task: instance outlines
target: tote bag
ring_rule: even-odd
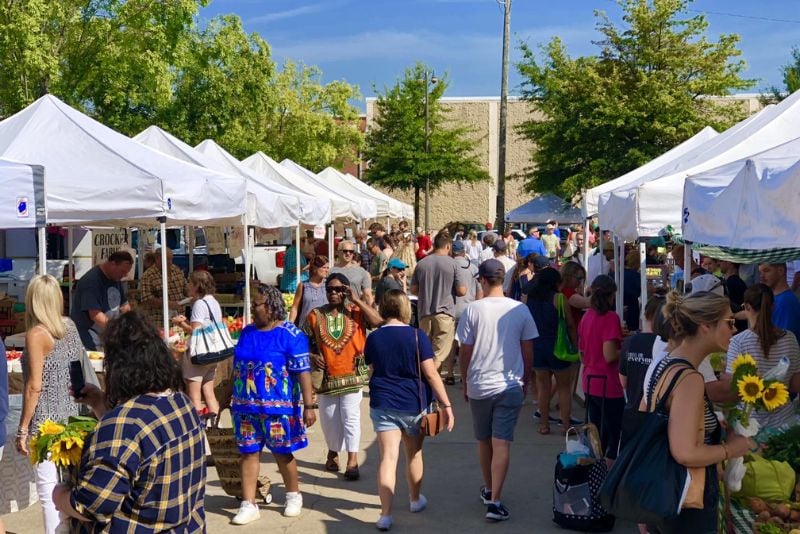
[[[228,359],[234,355],[234,345],[227,330],[221,324],[214,316],[208,303],[204,299],[203,302],[208,310],[211,323],[210,327],[203,327],[195,329],[190,340],[190,351],[192,364],[197,365],[206,365],[216,363]]]
[[[577,362],[580,358],[579,352],[570,339],[566,317],[566,307],[564,295],[559,292],[556,297],[556,308],[558,316],[558,328],[556,341],[553,353],[558,359],[568,362]]]

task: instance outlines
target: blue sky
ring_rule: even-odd
[[[491,96],[499,94],[503,13],[495,0],[212,0],[209,6],[201,11],[201,22],[219,14],[234,13],[241,17],[247,31],[260,33],[270,44],[276,62],[287,58],[321,67],[325,80],[342,79],[359,86],[364,96],[374,96],[373,85],[381,89],[402,75],[404,68],[420,60],[432,67],[438,73],[448,72],[451,84],[446,96]],[[705,12],[710,23],[709,32],[711,38],[721,33],[738,33],[741,37],[740,48],[748,65],[746,77],[759,79],[753,91],[781,84],[780,67],[789,61],[791,47],[800,45],[800,0],[695,0],[689,9]],[[591,42],[598,37],[593,9],[604,9],[614,21],[619,19],[620,8],[611,0],[513,0],[512,19],[511,61],[518,61],[520,57],[517,45],[521,40],[533,45],[546,43],[554,36],[560,36],[573,56],[591,54],[598,50]],[[512,94],[517,93],[520,80],[512,64],[510,86]]]

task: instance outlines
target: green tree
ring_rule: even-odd
[[[521,125],[519,132],[536,144],[526,186],[531,191],[552,191],[570,200],[583,189],[601,184],[643,164],[685,140],[706,126],[724,129],[743,117],[744,111],[735,104],[726,105],[706,99],[705,95],[721,95],[752,86],[753,82],[740,77],[745,65],[737,48],[738,35],[720,35],[715,43],[705,36],[708,24],[704,16],[689,16],[686,11],[690,0],[618,0],[623,12],[623,24],[618,28],[602,11],[595,11],[601,36],[598,55],[572,58],[557,37],[542,49],[544,59],[538,60],[534,49],[522,43],[523,59],[517,68],[523,77],[523,97],[530,104],[534,118]]]
[[[418,63],[413,67],[406,69],[404,77],[393,86],[385,89],[377,98],[374,123],[368,132],[363,157],[369,164],[366,174],[366,181],[391,189],[414,190],[416,218],[415,226],[419,225],[419,213],[420,193],[429,179],[431,190],[436,190],[447,182],[468,183],[489,179],[489,175],[482,167],[476,153],[477,141],[470,138],[472,130],[466,126],[453,123],[439,101],[447,89],[448,83],[446,77],[437,81],[430,90],[428,120],[428,151],[425,146],[425,73],[428,69],[425,65]]]
[[[800,48],[794,47],[791,53],[791,61],[782,67],[784,87],[780,88],[773,86],[761,98],[763,104],[777,103],[784,99],[789,95],[800,90]]]

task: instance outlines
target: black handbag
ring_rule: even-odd
[[[620,518],[638,523],[659,524],[665,520],[677,517],[680,512],[682,499],[687,481],[688,469],[674,459],[670,451],[667,431],[669,415],[665,407],[672,391],[686,371],[695,371],[689,367],[683,367],[675,372],[664,394],[659,398],[654,410],[645,415],[643,424],[623,448],[600,489],[600,498],[603,508]],[[653,392],[650,402],[657,396]]]
[[[197,341],[193,341],[192,346],[192,354],[190,358],[193,365],[207,365],[217,363],[225,360],[233,356],[235,348],[231,339],[227,331],[220,328],[220,322],[216,321],[210,307],[204,299],[203,301],[208,309],[211,321],[215,328],[214,332],[209,337],[205,331],[205,327],[201,328]]]

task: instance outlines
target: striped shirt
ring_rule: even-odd
[[[203,434],[199,419],[189,399],[182,392],[165,395],[147,394],[132,398],[111,410],[100,420],[95,431],[86,443],[76,483],[71,492],[71,505],[90,522],[72,521],[73,532],[90,533],[126,533],[131,534],[161,532],[190,533],[205,532],[203,500],[206,475]]]
[[[731,338],[727,355],[726,371],[732,374],[732,366],[734,361],[739,354],[750,354],[756,362],[759,376],[763,376],[773,368],[782,357],[786,356],[790,362],[789,368],[782,381],[788,388],[793,375],[800,372],[800,347],[794,334],[786,330],[769,350],[769,358],[765,357],[757,334],[752,330],[748,329]],[[798,422],[793,403],[790,402],[771,412],[757,412],[754,416],[762,428],[770,428],[777,429],[784,425],[792,425]]]

